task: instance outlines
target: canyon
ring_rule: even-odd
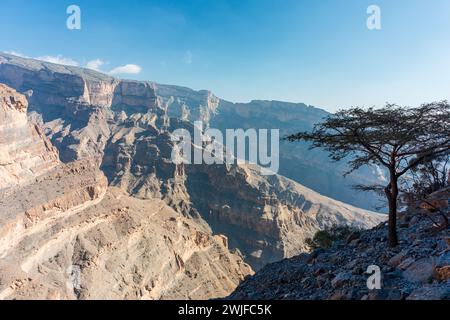
[[[234,104],[218,98],[210,92],[154,83],[119,79],[90,70],[0,54],[0,252],[0,299],[207,299],[227,296],[246,278],[270,263],[295,256],[308,250],[305,240],[319,230],[336,225],[349,225],[362,229],[374,227],[385,220],[385,216],[343,202],[364,203],[366,208],[372,201],[355,195],[343,181],[340,172],[343,164],[334,167],[315,151],[306,152],[308,145],[295,146],[281,143],[280,175],[263,176],[256,164],[217,165],[174,164],[171,160],[172,147],[171,132],[180,128],[193,131],[193,122],[199,120],[215,128],[280,128],[285,134],[290,130],[307,129],[326,115],[325,111],[305,105],[258,101],[247,104]],[[376,179],[376,175],[359,172],[349,179]]]

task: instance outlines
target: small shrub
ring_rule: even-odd
[[[350,226],[338,226],[334,225],[334,226],[327,228],[324,230],[317,231],[313,238],[308,238],[305,242],[312,250],[320,248],[328,248],[332,246],[334,242],[339,241],[345,241],[350,235],[355,234],[360,234],[360,229]]]

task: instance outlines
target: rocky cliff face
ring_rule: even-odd
[[[108,187],[108,180],[100,170],[95,159],[87,158],[64,164],[59,163],[57,151],[42,133],[37,124],[30,126],[26,116],[27,99],[7,86],[0,85],[2,150],[0,161],[3,161],[0,194],[0,299],[202,299],[227,296],[252,271],[239,254],[230,253],[226,236],[212,234],[203,224],[185,217],[172,209],[162,200],[154,199],[140,200],[118,189]]]
[[[169,132],[181,127],[191,127],[188,123],[172,118],[168,131],[161,127],[156,115],[135,114],[129,118],[123,117],[111,127],[112,136],[105,151],[101,168],[107,175],[111,185],[121,188],[136,197],[144,199],[159,198],[163,199],[176,210],[186,215],[204,220],[213,233],[226,235],[230,240],[230,247],[239,250],[244,256],[246,261],[256,270],[268,263],[282,259],[306,250],[305,239],[312,236],[317,230],[336,224],[352,225],[363,228],[374,226],[384,220],[384,216],[353,207],[320,195],[315,192],[281,176],[262,176],[258,167],[250,165],[174,165],[171,160],[172,143]]]
[[[169,125],[169,117],[190,121],[202,120],[206,125],[223,130],[230,128],[280,129],[281,136],[304,130],[310,130],[312,126],[328,115],[326,111],[300,103],[296,104],[277,101],[252,101],[248,103],[232,103],[217,97],[207,90],[196,91],[183,87],[146,82],[128,81],[120,81],[109,76],[90,70],[85,70],[75,67],[61,66],[4,54],[0,54],[0,83],[5,83],[22,92],[33,93],[30,98],[30,110],[39,112],[43,119],[47,134],[60,151],[62,161],[67,162],[86,156],[92,156],[102,152],[106,144],[104,137],[109,135],[107,123],[111,121],[111,110],[123,111],[127,114],[152,112],[165,119],[165,126]],[[379,205],[378,199],[370,194],[354,192],[351,185],[365,183],[370,184],[383,183],[382,172],[376,168],[358,171],[343,179],[342,174],[347,169],[345,163],[332,163],[325,152],[318,150],[309,150],[309,144],[280,142],[280,174],[300,183],[326,196],[363,208],[370,210]]]
[[[323,196],[293,181],[279,175],[269,176],[260,176],[258,167],[245,165],[228,168],[224,167],[208,167],[202,168],[194,166],[187,169],[188,175],[187,181],[191,202],[209,224],[214,231],[229,236],[231,246],[239,249],[244,255],[248,263],[256,270],[271,262],[294,256],[300,252],[308,251],[305,240],[311,237],[319,230],[336,225],[348,225],[363,229],[375,226],[384,220],[385,216],[366,211]]]
[[[202,121],[206,124],[209,124],[210,122],[218,113],[221,100],[209,91],[203,90],[197,92],[187,88],[176,86],[164,85],[153,83],[152,85],[164,108],[166,110],[169,117],[178,118],[183,120],[196,121]]]
[[[193,94],[190,90],[144,82],[118,80],[96,72],[0,54],[0,80],[29,96],[29,117],[38,123],[57,149],[64,164],[45,172],[37,172],[30,187],[13,188],[0,200],[1,232],[0,241],[3,254],[0,264],[3,276],[0,297],[111,298],[208,298],[226,296],[247,275],[258,269],[268,263],[298,254],[306,249],[304,240],[318,230],[333,223],[371,227],[382,221],[384,217],[322,196],[282,176],[263,177],[256,167],[244,165],[174,165],[170,159],[173,144],[169,133],[180,127],[192,129],[191,121],[199,119],[211,122],[220,112],[220,100],[207,91]],[[188,104],[198,104],[194,110]],[[64,285],[69,279],[72,287]],[[21,269],[11,268],[19,264]]]
[[[187,88],[154,84],[156,94],[164,101],[169,114],[178,117],[182,116],[191,121],[202,120],[204,124],[224,131],[228,129],[241,128],[245,130],[253,128],[258,129],[279,129],[281,137],[301,131],[310,131],[314,125],[329,115],[327,111],[300,103],[290,103],[278,101],[263,101],[257,100],[246,103],[233,103],[218,98],[206,91],[194,91]],[[384,184],[383,172],[375,167],[368,169],[361,169],[344,178],[342,173],[348,170],[345,162],[332,162],[325,151],[316,149],[310,151],[308,143],[292,143],[285,141],[280,141],[280,174],[329,197],[369,210],[379,206],[379,200],[374,194],[353,192],[352,186],[356,184]]]
[[[58,152],[51,144],[38,126],[28,121],[27,116],[28,103],[25,97],[14,90],[4,85],[0,84],[0,189],[27,183],[37,175],[41,174],[49,170],[58,164]]]
[[[58,167],[39,177],[30,185],[0,194],[0,299],[203,299],[226,296],[252,271],[239,255],[232,253],[228,250],[226,237],[213,235],[200,224],[177,213],[160,200],[139,200],[115,188],[108,188],[106,178],[91,161],[83,160]]]
[[[145,112],[158,109],[162,111],[157,105],[156,96],[150,84],[133,81],[121,81],[94,71],[58,65],[6,55],[0,55],[0,83],[4,83],[29,96],[30,112],[37,113],[46,134],[60,151],[60,157],[63,162],[69,162],[87,157],[100,159],[110,133],[107,121],[112,121],[114,111],[125,111],[129,113]]]

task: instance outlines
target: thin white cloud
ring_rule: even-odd
[[[22,52],[14,51],[5,51],[5,53],[9,54],[23,58],[27,58],[39,60],[52,63],[71,66],[78,66],[79,64],[78,62],[70,58],[64,57],[61,55],[54,56],[48,55],[37,57],[31,57],[21,53]]]
[[[70,58],[65,57],[61,55],[54,56],[48,55],[37,57],[30,57],[21,53],[17,51],[6,51],[5,53],[13,55],[24,58],[30,58],[52,63],[70,66],[80,66],[81,64],[75,60]],[[128,74],[137,74],[141,73],[142,69],[139,65],[133,64],[125,64],[127,65],[119,66],[106,73],[113,75]],[[86,68],[97,71],[102,72],[101,67],[105,65],[105,62],[101,59],[95,59],[87,62],[85,65]]]
[[[38,57],[31,57],[21,53],[22,52],[14,51],[5,51],[5,53],[13,55],[18,57],[25,58],[34,59],[52,63],[65,65],[72,66],[78,66],[79,64],[78,62],[70,58],[63,57],[62,55],[53,56],[49,55],[42,56]]]
[[[105,64],[103,60],[99,59],[89,61],[86,65],[86,68],[90,69],[101,72],[101,66]]]
[[[112,75],[127,74],[139,74],[142,70],[143,69],[139,66],[135,64],[125,64],[127,65],[117,67],[113,69],[108,73]]]
[[[53,56],[47,55],[45,56],[38,57],[35,59],[39,60],[52,63],[70,66],[79,66],[79,63],[76,61],[70,58],[64,57],[61,55]]]
[[[6,54],[8,54],[16,56],[23,58],[31,58],[19,52],[15,51],[5,51]]]
[[[186,52],[184,56],[183,61],[186,64],[190,64],[188,65],[192,64],[193,60],[193,55],[191,51],[189,50],[187,51]]]

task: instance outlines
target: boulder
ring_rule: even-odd
[[[439,300],[450,299],[450,283],[446,286],[431,285],[422,287],[415,290],[405,299],[408,300]]]
[[[413,263],[404,271],[403,276],[407,281],[415,283],[427,283],[435,274],[436,270],[436,266],[434,262],[430,259],[425,258],[417,261]]]
[[[437,268],[436,271],[436,275],[437,279],[441,280],[446,281],[450,280],[450,266],[444,266],[446,267]]]
[[[443,267],[450,266],[450,251],[447,251],[439,256],[436,263],[436,267]]]
[[[343,286],[343,285],[351,280],[353,276],[351,272],[342,272],[338,274],[331,282],[333,288],[338,288]]]
[[[415,261],[412,257],[408,258],[401,262],[398,266],[399,269],[404,270],[405,270],[412,265]]]
[[[392,267],[396,267],[404,260],[405,260],[407,253],[406,251],[402,251],[396,255],[389,260],[387,264]]]

